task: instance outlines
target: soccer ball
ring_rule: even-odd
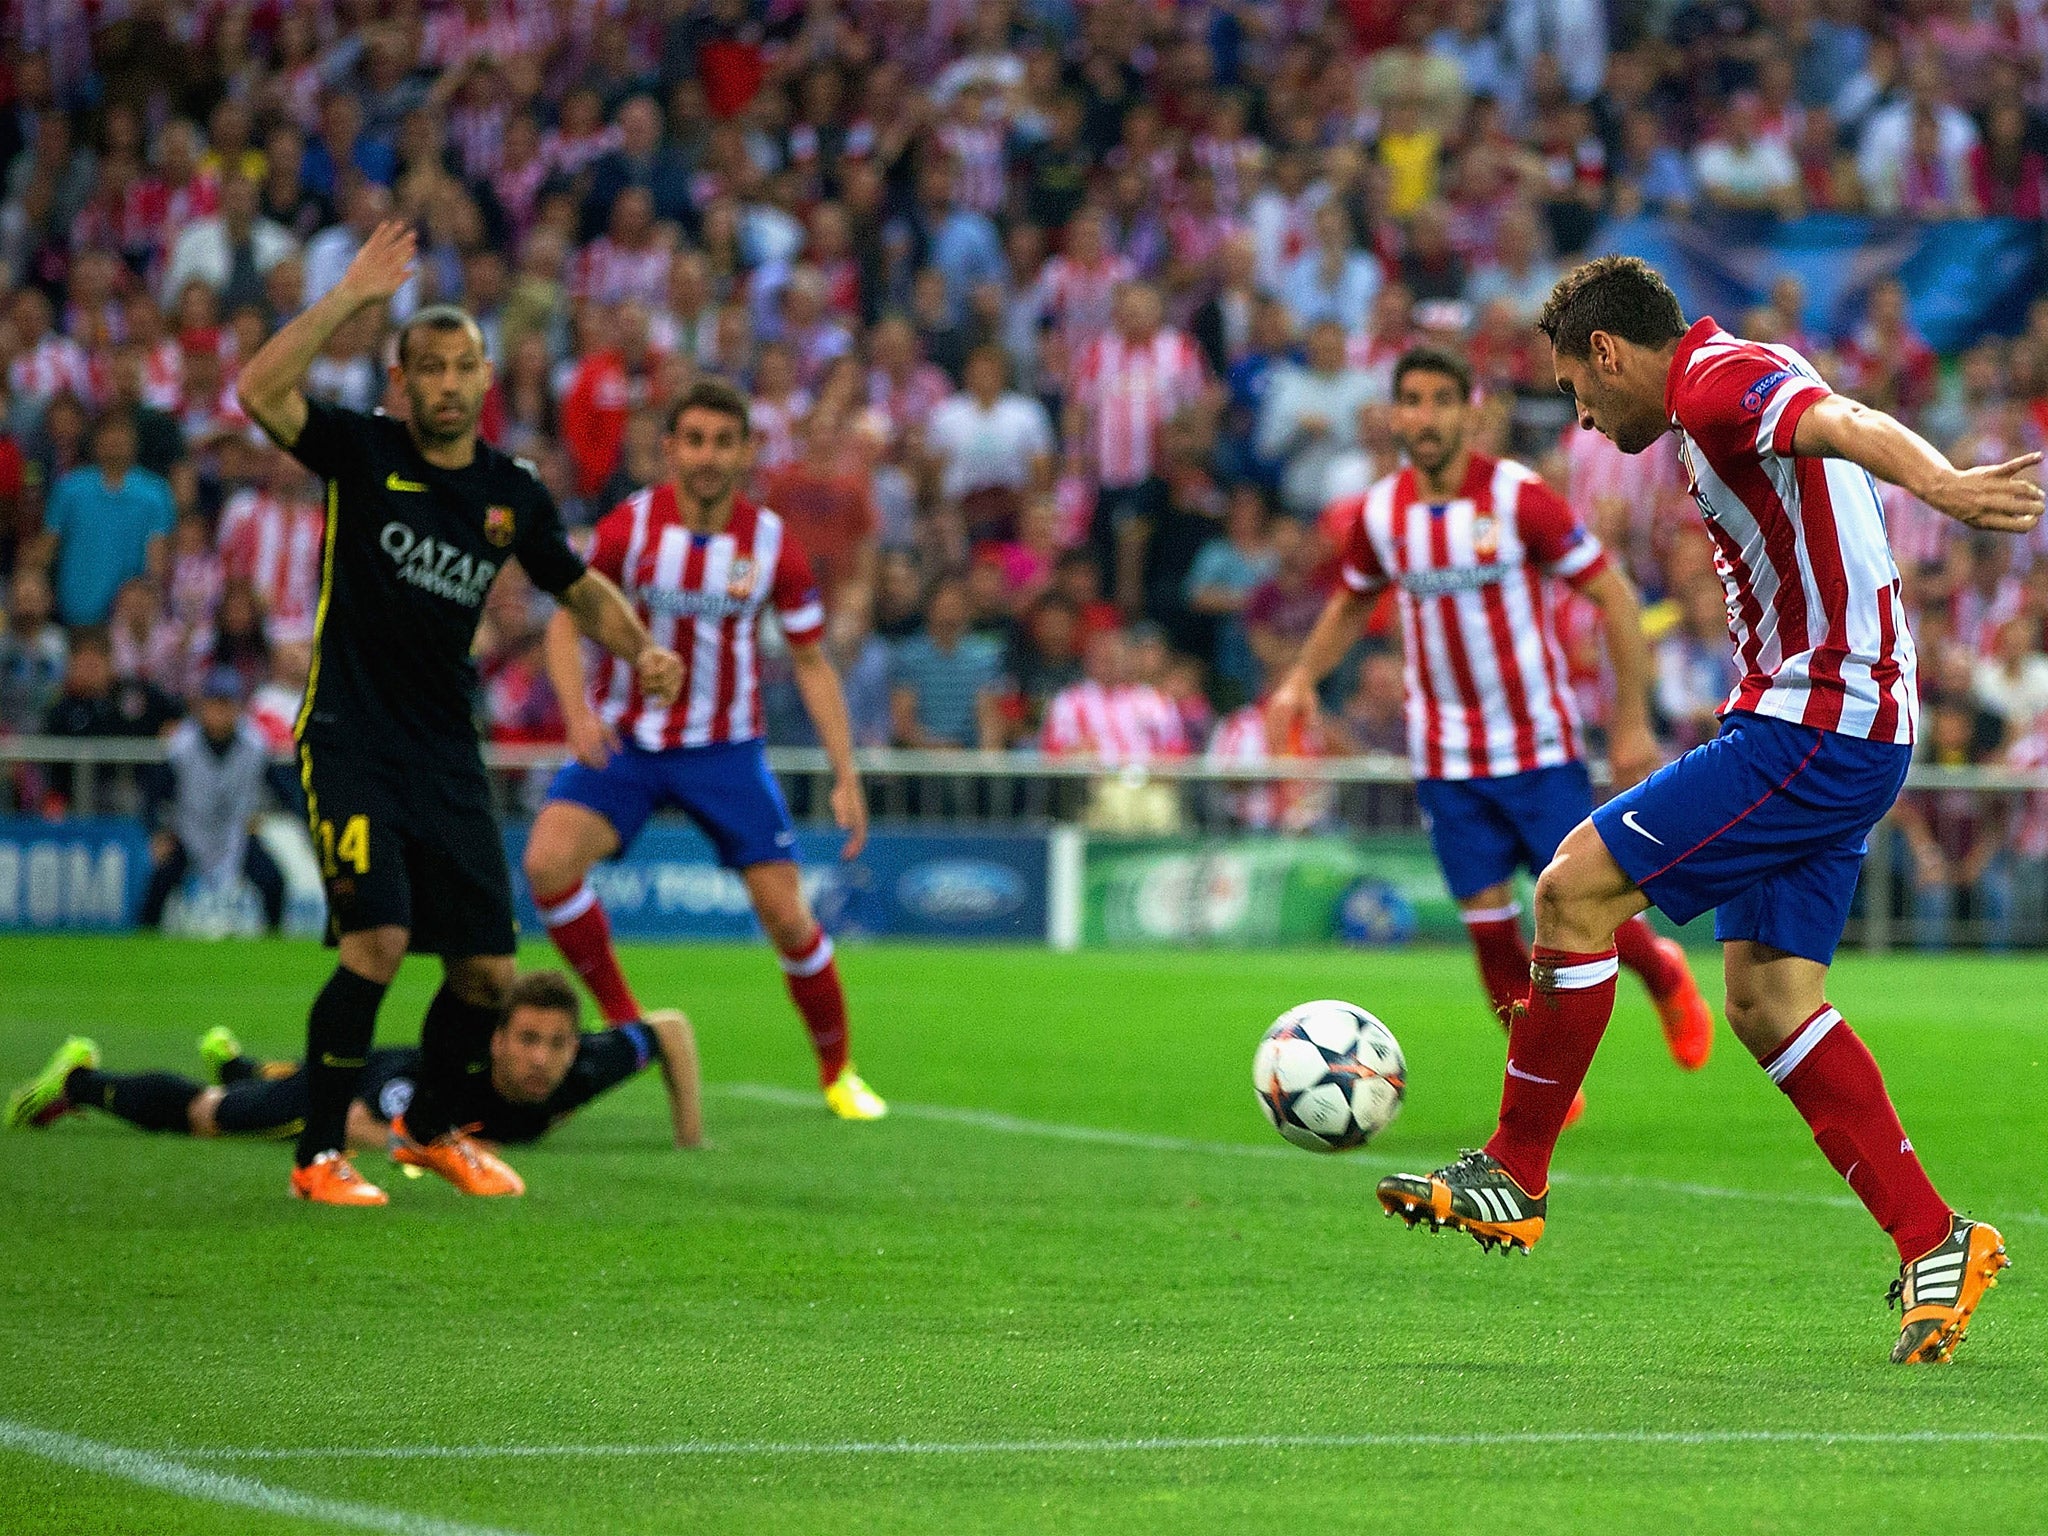
[[[1301,1004],[1281,1015],[1262,1039],[1253,1063],[1253,1083],[1260,1106],[1273,1126],[1292,1144],[1317,1152],[1340,1152],[1362,1146],[1396,1119],[1404,1099],[1406,1070],[1403,1054],[1392,1032],[1372,1014],[1345,1001],[1325,1000]]]

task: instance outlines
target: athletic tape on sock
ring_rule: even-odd
[[[1774,1083],[1782,1086],[1790,1075],[1807,1057],[1833,1027],[1842,1022],[1842,1015],[1829,1005],[1812,1017],[1778,1052],[1760,1064]]]
[[[1546,991],[1568,991],[1590,989],[1613,979],[1618,975],[1619,963],[1617,953],[1611,952],[1603,957],[1562,965],[1540,958],[1532,961],[1531,978],[1533,986]]]
[[[581,917],[598,903],[596,893],[586,880],[554,904],[537,903],[537,909],[545,926],[552,928],[563,926]]]
[[[1512,902],[1502,907],[1483,909],[1470,909],[1461,911],[1461,920],[1468,925],[1509,921],[1519,918],[1522,910],[1518,902]]]
[[[778,962],[787,976],[800,979],[811,977],[823,971],[833,961],[834,949],[829,934],[820,929],[816,943],[798,956],[778,955]]]

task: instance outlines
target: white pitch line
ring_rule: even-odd
[[[1601,1431],[1251,1435],[916,1442],[907,1440],[823,1442],[757,1441],[682,1441],[669,1443],[512,1446],[297,1447],[181,1449],[175,1453],[186,1458],[232,1461],[366,1460],[632,1459],[727,1457],[853,1457],[876,1456],[967,1457],[991,1455],[1075,1455],[1239,1450],[1551,1447],[1713,1447],[1757,1444],[1884,1447],[2048,1444],[2048,1432],[2005,1431],[1621,1430]]]
[[[1024,1118],[996,1111],[890,1101],[892,1117],[969,1126],[991,1132],[1144,1151],[1279,1160],[1300,1164],[1303,1153],[1290,1147],[1204,1140]],[[1691,1198],[1860,1210],[1862,1204],[1852,1197],[1800,1191],[1761,1192],[1630,1175],[1553,1171],[1552,1180],[1557,1184],[1628,1189]],[[816,1110],[817,1094],[774,1085],[743,1082],[705,1085],[707,1094],[795,1109]],[[1368,1152],[1348,1152],[1334,1159],[1352,1167],[1391,1171],[1413,1165],[1415,1160]],[[2048,1225],[2048,1212],[2012,1211],[1985,1216],[1995,1222]]]
[[[237,1475],[189,1466],[168,1457],[0,1419],[0,1450],[10,1450],[209,1504],[240,1508],[398,1536],[518,1536],[514,1532],[294,1492]]]

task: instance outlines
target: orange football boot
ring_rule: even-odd
[[[308,1165],[294,1168],[290,1177],[290,1191],[295,1198],[328,1205],[364,1207],[385,1206],[389,1198],[382,1189],[364,1179],[341,1152],[329,1151],[320,1154]]]
[[[1678,970],[1682,980],[1665,997],[1654,999],[1666,1045],[1674,1061],[1681,1069],[1692,1073],[1703,1067],[1709,1058],[1713,1043],[1714,1020],[1712,1010],[1696,983],[1683,947],[1671,938],[1658,937],[1655,948]]]
[[[1379,1180],[1376,1194],[1387,1216],[1399,1216],[1410,1228],[1425,1221],[1434,1233],[1447,1227],[1473,1236],[1485,1250],[1529,1252],[1541,1237],[1546,1224],[1547,1194],[1528,1195],[1497,1160],[1482,1150],[1467,1150],[1454,1162],[1428,1175],[1396,1174]]]
[[[440,1175],[464,1194],[485,1197],[524,1195],[526,1186],[517,1172],[468,1133],[476,1127],[452,1129],[424,1145],[410,1138],[402,1115],[393,1121],[389,1155],[399,1164],[424,1169]]]
[[[1892,1363],[1948,1363],[1962,1341],[1974,1311],[1988,1291],[1998,1285],[1998,1272],[2010,1265],[2000,1233],[1988,1224],[1953,1218],[1950,1235],[1927,1254],[1901,1266],[1899,1278],[1890,1285],[1887,1302],[1904,1306],[1901,1334],[1891,1354]]]

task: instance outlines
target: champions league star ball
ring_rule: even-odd
[[[1404,1099],[1406,1070],[1403,1054],[1391,1031],[1370,1012],[1340,1000],[1307,1002],[1282,1014],[1261,1041],[1253,1065],[1253,1084],[1262,1110],[1281,1135],[1296,1146],[1319,1152],[1341,1152],[1362,1146],[1396,1119]]]

